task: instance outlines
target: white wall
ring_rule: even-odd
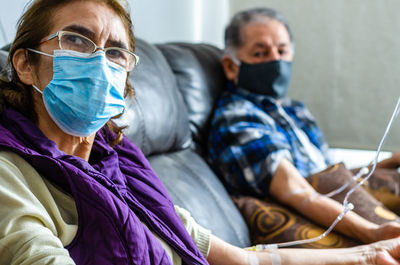
[[[398,13],[400,6],[400,1],[396,0],[271,0],[231,0],[231,14],[243,9],[258,6],[273,7],[283,12],[288,19],[294,33],[296,45],[296,51],[293,68],[293,81],[289,92],[292,97],[303,100],[309,107],[321,126],[330,145],[336,147],[342,147],[368,149],[375,149],[383,133],[400,93],[400,49],[400,40],[399,36],[400,28],[400,21]],[[385,146],[385,150],[398,150],[400,146],[400,120],[397,120]]]
[[[140,37],[153,43],[158,42],[175,41],[206,42],[222,47],[223,43],[223,35],[221,29],[226,23],[229,13],[228,0],[145,0],[130,0],[135,33],[137,37]]]
[[[221,28],[223,28],[229,16],[228,0],[133,0],[129,0],[130,4],[135,34],[139,37],[153,43],[158,42],[177,41],[200,42],[207,42],[222,47],[223,41],[223,36]],[[0,0],[0,47],[11,41],[14,37],[15,33],[15,26],[28,0]],[[2,28],[4,29],[4,38]]]
[[[26,0],[0,0],[0,7],[1,5],[0,12],[0,47],[2,47],[13,40],[15,35],[17,21],[23,12],[24,7],[28,1]]]

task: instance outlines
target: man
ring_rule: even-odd
[[[238,193],[262,197],[271,196],[280,202],[293,208],[315,222],[328,227],[343,209],[339,203],[328,198],[311,196],[315,192],[304,177],[325,169],[330,162],[327,153],[327,146],[320,130],[306,107],[302,103],[285,98],[291,76],[291,64],[294,52],[293,37],[288,24],[283,16],[275,10],[263,8],[242,11],[233,17],[225,32],[226,53],[222,62],[227,79],[231,81],[217,105],[209,139],[209,157],[213,166],[224,178],[226,184],[232,193]],[[337,231],[363,242],[370,242],[380,239],[393,236],[399,232],[400,224],[390,223],[380,226],[371,222],[350,211],[336,227]],[[388,166],[398,164],[394,156],[381,164]]]

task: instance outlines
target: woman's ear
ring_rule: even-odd
[[[229,56],[225,55],[224,55],[222,59],[222,63],[225,74],[228,80],[233,81],[233,82],[238,79],[237,78],[239,73],[239,67]]]
[[[14,54],[12,60],[13,65],[18,75],[21,82],[27,85],[32,85],[34,82],[34,73],[32,67],[29,62],[27,56],[27,50],[25,49],[18,49]]]

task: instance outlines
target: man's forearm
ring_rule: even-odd
[[[295,209],[303,215],[320,224],[325,227],[329,227],[339,214],[342,212],[343,208],[339,203],[329,198],[313,195],[317,194],[308,182],[300,175],[295,167],[288,160],[282,160],[278,167],[271,183],[271,194],[279,201]],[[337,225],[335,229],[346,235],[360,240],[366,243],[372,242],[372,230],[377,228],[378,226],[372,223],[352,212],[349,212]]]
[[[337,202],[329,198],[320,195],[318,196],[312,196],[307,198],[307,193],[303,196],[299,196],[298,200],[293,203],[293,207],[307,217],[325,227],[329,227],[332,223],[343,210],[343,206]],[[340,222],[336,225],[335,230],[340,232],[345,235],[359,240],[365,243],[369,243],[374,241],[373,233],[379,226],[369,221],[353,212],[348,212]],[[304,202],[299,204],[298,202]]]

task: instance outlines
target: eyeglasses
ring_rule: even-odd
[[[83,53],[87,53],[89,55],[93,53],[98,49],[100,49],[104,51],[107,59],[110,61],[119,65],[126,69],[128,72],[132,70],[139,61],[139,57],[132,52],[126,49],[118,47],[109,47],[105,48],[97,46],[93,41],[86,37],[80,34],[72,32],[64,31],[59,31],[55,33],[50,35],[42,41],[42,43],[50,40],[58,36],[59,44],[59,48],[63,50],[71,50]]]

